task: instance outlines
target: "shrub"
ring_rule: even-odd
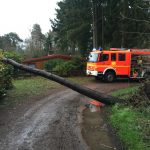
[[[22,61],[22,56],[18,53],[13,51],[11,52],[6,51],[5,53],[4,51],[4,56],[7,58],[9,58],[14,60],[19,63]],[[19,69],[12,67],[14,66],[7,65],[8,69],[8,74],[9,74],[13,77],[17,77],[19,75],[20,71]]]
[[[57,64],[55,68],[52,70],[55,71],[60,75],[63,76],[69,76],[73,75],[74,70],[75,71],[82,72],[86,69],[84,69],[85,67],[84,63],[82,62],[80,57],[75,57],[71,60],[66,62],[60,63],[62,64]]]
[[[1,63],[3,62],[0,62],[0,97],[4,96],[6,92],[6,90],[12,87],[11,76],[10,70],[11,71],[10,67],[9,67],[5,65]]]
[[[12,89],[12,79],[18,72],[18,70],[13,67],[9,65],[6,65],[1,62],[0,63],[0,97],[2,97],[6,94],[6,90],[10,89],[11,87]],[[20,62],[21,60],[20,54],[19,56],[17,53],[13,52],[3,52],[1,49],[0,51],[1,55],[2,55],[8,58],[14,59],[16,61]]]
[[[81,57],[74,57],[71,62],[73,66],[74,66],[76,70],[85,70],[85,63],[83,62]]]
[[[51,71],[58,65],[64,62],[64,61],[60,59],[56,59],[54,60],[50,60],[46,62],[45,61],[44,67],[47,71]]]
[[[68,76],[69,75],[71,71],[75,69],[75,67],[72,63],[72,61],[67,61],[69,62],[64,62],[56,66],[53,70],[54,71],[56,71],[59,75],[64,76]]]
[[[72,75],[72,72],[75,71],[82,71],[82,73],[84,69],[85,71],[84,67],[85,69],[85,64],[82,62],[80,57],[74,57],[73,59],[69,61],[65,61],[60,59],[51,60],[47,61],[44,65],[45,65],[45,69],[48,71],[53,71],[57,73],[58,75],[63,76],[68,76]]]

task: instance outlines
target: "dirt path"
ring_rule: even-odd
[[[80,134],[80,128],[78,123],[77,122],[77,110],[79,99],[79,94],[71,90],[68,89],[63,91],[55,93],[44,99],[36,103],[30,108],[20,117],[16,120],[16,123],[11,126],[7,135],[2,137],[1,135],[0,140],[0,149],[3,150],[39,150],[45,150],[50,149],[55,150],[62,149],[79,149],[84,150],[86,146],[85,146]]]
[[[22,109],[22,111],[17,108],[13,111],[8,110],[9,115],[1,114],[0,121],[0,150],[86,150],[90,148],[87,145],[87,144],[91,147],[90,143],[84,143],[87,142],[87,138],[88,134],[84,137],[85,141],[82,138],[80,124],[78,117],[80,112],[79,111],[79,105],[86,103],[89,99],[84,97],[77,93],[69,89],[65,89],[60,91],[54,91],[50,96],[45,98],[30,105],[24,106],[27,108]],[[131,85],[125,82],[121,83],[122,82],[110,84],[93,82],[89,84],[87,86],[102,92],[108,92],[112,91],[121,87],[127,87]],[[115,148],[115,142],[113,146]],[[6,123],[5,118],[7,121]]]

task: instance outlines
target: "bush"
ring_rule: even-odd
[[[70,76],[75,74],[73,73],[74,71],[83,72],[85,69],[84,70],[85,66],[83,62],[82,62],[80,57],[76,57],[71,60],[66,62],[64,62],[63,63],[56,65],[56,67],[52,70],[55,71],[60,75],[63,76]]]
[[[2,97],[6,94],[6,90],[7,90],[11,88],[12,88],[12,78],[18,73],[18,69],[16,69],[13,67],[9,65],[6,65],[1,62],[0,63],[0,97]],[[2,52],[2,50],[0,50],[0,53],[4,56],[8,58],[14,59],[16,61],[20,62],[21,60],[20,54],[19,56],[17,53],[13,52]]]
[[[6,94],[6,90],[10,89],[12,86],[12,84],[11,79],[12,81],[11,75],[11,71],[10,67],[7,66],[1,63],[0,64],[0,97],[4,96]]]
[[[64,62],[64,61],[60,59],[56,59],[54,60],[50,60],[46,62],[45,61],[44,67],[47,71],[51,71],[58,65]]]
[[[72,63],[72,61],[67,61],[69,62],[64,62],[56,66],[53,70],[54,71],[58,73],[58,75],[65,76],[71,75],[70,74],[70,72],[75,69],[75,67]]]
[[[14,52],[6,52],[8,51],[4,52],[4,56],[7,58],[9,58],[14,60],[19,63],[21,63],[22,59],[23,59],[21,55],[16,52],[12,51]],[[9,74],[14,78],[18,76],[20,72],[20,70],[16,68],[12,67],[14,66],[7,65],[8,69],[8,74]]]
[[[78,70],[85,70],[85,63],[83,62],[81,57],[74,57],[71,62],[74,67],[75,65],[75,69]]]

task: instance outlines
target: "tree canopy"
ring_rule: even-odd
[[[20,47],[20,43],[24,41],[21,39],[20,38],[16,33],[10,32],[10,33],[3,35],[5,36],[0,36],[0,49],[7,50],[18,50]]]
[[[104,48],[116,47],[133,48],[149,48],[150,46],[150,4],[148,1],[140,0],[97,0],[65,0],[58,2],[58,9],[56,9],[56,18],[53,20],[51,20],[53,30],[58,34],[56,39],[59,46],[62,52],[74,54],[77,49],[82,54],[84,54],[93,47],[98,48],[100,45]],[[93,45],[91,44],[93,40]]]
[[[78,50],[79,48],[80,53],[84,53],[90,46],[90,38],[88,37],[91,37],[91,12],[90,1],[88,0],[83,0],[85,1],[79,0],[63,0],[65,1],[58,2],[59,9],[56,9],[57,14],[56,19],[50,22],[52,22],[52,26],[53,30],[57,33],[57,39],[58,45],[62,51],[74,54],[74,52]]]
[[[118,47],[131,48],[135,47],[142,48],[146,48],[150,46],[149,40],[150,40],[150,11],[146,8],[150,8],[150,4],[144,1],[140,0],[133,0],[135,1],[129,0],[100,0],[96,8],[97,10],[97,28],[98,36],[97,41],[98,39],[98,45],[101,45],[105,47]]]
[[[25,54],[28,58],[33,57],[37,57],[45,55],[44,46],[45,39],[45,35],[42,33],[41,28],[39,24],[34,24],[31,31],[31,34],[30,38],[25,40],[25,45],[26,49],[25,53],[27,54]]]

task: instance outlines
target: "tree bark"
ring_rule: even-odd
[[[11,59],[5,58],[3,58],[2,61],[4,63],[9,64],[21,70],[23,70],[27,72],[33,73],[33,74],[41,76],[48,79],[52,80],[73,90],[93,99],[101,102],[107,105],[111,105],[117,103],[121,103],[124,101],[120,99],[119,98],[104,94],[105,93],[101,93],[88,88],[77,84],[70,81],[66,79],[51,73],[47,72],[43,70],[31,68],[31,67],[21,64],[18,63]]]

